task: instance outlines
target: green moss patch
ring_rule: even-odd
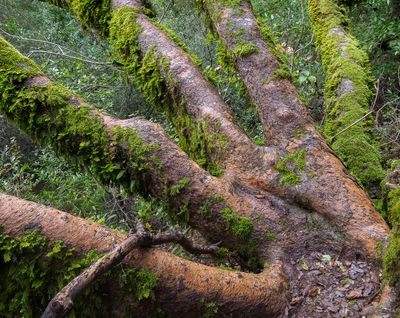
[[[234,56],[239,57],[245,57],[249,56],[253,54],[259,53],[260,51],[259,47],[255,44],[254,43],[245,41],[241,41],[236,45],[235,46],[232,52]]]
[[[307,153],[305,149],[300,149],[293,153],[290,153],[279,162],[276,166],[276,168],[280,175],[280,185],[288,185],[295,186],[301,184],[301,177],[298,173],[304,172],[306,168],[306,155]]]
[[[391,285],[400,284],[400,179],[399,176],[397,180],[389,180],[389,182],[396,182],[398,188],[390,189],[387,193],[387,217],[389,222],[392,226],[392,230],[389,239],[389,243],[384,255],[383,261],[385,278],[388,280]],[[396,171],[400,171],[400,159],[392,163],[391,172]]]
[[[248,218],[240,216],[233,212],[233,210],[229,208],[225,208],[221,210],[221,215],[225,222],[226,222],[227,228],[227,229],[239,239],[241,240],[245,240],[249,238],[251,234],[253,229],[253,225],[252,221]]]
[[[327,79],[325,86],[325,111],[327,115],[324,128],[325,135],[331,139],[332,147],[348,167],[351,173],[365,186],[371,186],[380,182],[384,175],[381,163],[382,159],[376,141],[371,133],[374,126],[372,117],[368,117],[337,136],[336,135],[362,117],[367,114],[373,94],[373,80],[370,72],[368,58],[366,54],[360,47],[357,41],[351,36],[344,32],[347,22],[342,10],[333,0],[309,0],[309,7],[310,17],[314,27],[317,49],[321,56]]]
[[[70,4],[70,8],[73,13],[77,18],[79,22],[86,26],[92,27],[99,31],[99,34],[103,37],[107,36],[108,34],[110,18],[111,18],[111,0],[72,0]]]

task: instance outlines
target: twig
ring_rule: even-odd
[[[172,242],[180,244],[183,248],[194,254],[213,254],[217,251],[219,243],[208,246],[203,246],[193,242],[182,234],[178,232],[162,233],[153,236],[147,231],[142,223],[138,223],[136,233],[131,235],[107,254],[91,265],[91,266],[76,277],[57,293],[53,299],[49,303],[41,317],[44,318],[61,318],[66,316],[72,308],[75,300],[95,279],[109,270],[121,262],[125,257],[129,253],[134,249],[140,247],[147,247]]]
[[[343,129],[331,138],[330,142],[334,142],[332,141],[338,136],[346,131],[355,125],[360,122],[374,112],[372,110],[370,111],[360,118],[345,128]],[[385,103],[382,107],[377,110],[377,112],[381,111],[382,109],[388,105],[389,105],[400,99],[400,97],[397,98],[389,102]]]
[[[87,56],[84,55],[79,52],[73,50],[67,47],[61,45],[57,43],[51,42],[49,41],[36,39],[26,38],[13,34],[10,33],[1,28],[0,27],[0,32],[4,33],[5,34],[10,37],[16,38],[24,41],[28,41],[46,44],[57,46],[58,49],[63,53],[64,53],[63,49],[75,54],[76,54],[82,57],[80,58],[88,59]]]
[[[64,57],[77,60],[88,63],[92,64],[101,65],[110,65],[113,63],[109,62],[102,62],[84,59],[82,58],[76,57],[63,53],[54,52],[50,51],[42,50],[32,50],[25,56],[29,57],[33,54],[44,54],[55,55]]]
[[[166,14],[169,10],[171,6],[173,3],[173,1],[171,1],[166,8],[160,18],[159,18],[157,22],[160,23],[161,23],[161,22]]]
[[[290,66],[290,71],[293,71],[294,63],[294,61],[296,53],[297,52],[303,37],[304,31],[304,0],[302,0],[300,1],[301,7],[301,28],[297,43],[296,44],[294,48],[293,46],[293,53],[291,57]]]

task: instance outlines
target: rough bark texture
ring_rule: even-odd
[[[195,263],[154,248],[134,250],[125,258],[124,264],[131,267],[148,269],[156,273],[158,278],[158,285],[156,289],[156,304],[165,310],[173,317],[197,317],[201,316],[199,303],[202,298],[207,302],[216,302],[221,313],[235,317],[278,317],[286,304],[286,282],[280,263],[271,264],[269,270],[258,275],[254,274],[219,269]],[[51,240],[61,240],[83,253],[93,250],[101,252],[108,252],[115,244],[119,244],[125,239],[124,235],[92,222],[76,217],[64,212],[10,196],[0,194],[0,222],[3,226],[5,233],[14,236],[20,235],[27,229],[36,229]],[[118,302],[115,306],[122,306]]]
[[[362,236],[370,255],[374,254],[376,239],[381,240],[387,235],[387,227],[378,213],[373,207],[368,197],[347,174],[342,164],[327,145],[323,138],[319,135],[304,106],[300,101],[292,83],[286,79],[278,78],[272,76],[279,66],[279,62],[271,52],[271,50],[263,41],[255,18],[248,3],[243,3],[239,6],[224,6],[222,2],[214,1],[208,1],[206,5],[218,33],[232,52],[241,41],[255,44],[258,49],[248,56],[237,56],[236,63],[238,70],[249,92],[250,97],[256,102],[264,122],[267,136],[276,136],[266,139],[277,147],[280,142],[281,159],[275,158],[276,168],[267,167],[269,163],[261,162],[260,167],[255,167],[246,173],[248,180],[245,181],[276,194],[281,197],[325,216],[339,227],[345,227],[347,232],[355,239]],[[300,177],[297,182],[285,181],[278,165],[280,160],[289,154],[298,153],[304,151],[304,165],[303,172],[299,164],[292,163]],[[279,117],[282,113],[286,114],[283,118]],[[270,99],[275,97],[279,102]],[[237,37],[236,33],[240,33],[240,38]]]
[[[227,208],[243,213],[250,210],[246,199],[238,198],[231,193],[230,185],[210,175],[195,163],[166,136],[158,125],[140,118],[134,118],[126,120],[117,120],[86,105],[72,93],[54,84],[40,73],[36,66],[22,56],[5,41],[1,39],[0,51],[5,59],[0,60],[1,70],[4,79],[2,89],[3,96],[7,93],[7,99],[2,100],[1,108],[8,118],[24,129],[27,133],[43,142],[49,142],[62,154],[76,159],[85,165],[106,167],[106,171],[98,170],[93,172],[105,183],[114,182],[125,184],[128,188],[137,183],[142,192],[153,195],[166,203],[174,217],[187,222],[216,241],[221,241],[226,245],[233,245],[246,239],[235,234],[235,229],[229,226],[221,211]],[[15,106],[23,107],[22,99],[26,105],[34,105],[31,115],[20,116],[19,111],[14,112]],[[207,201],[208,218],[204,219],[201,209]],[[47,116],[53,119],[43,125],[40,119]],[[59,95],[62,100],[52,99],[51,94]],[[90,144],[90,148],[83,152],[82,145]],[[77,112],[78,119],[71,119],[70,115]],[[12,60],[11,65],[5,61],[6,56]],[[133,167],[137,165],[142,167],[138,172]],[[246,233],[240,233],[245,236],[251,233],[249,227]],[[47,124],[57,120],[57,125]],[[87,131],[82,131],[83,127],[89,127]],[[238,223],[246,220],[237,218]],[[36,123],[30,122],[36,116]],[[122,178],[118,171],[123,171]],[[109,170],[110,165],[116,169]],[[137,157],[142,157],[141,163]],[[10,82],[11,77],[16,78]]]
[[[254,250],[259,258],[264,260],[271,266],[257,277],[274,273],[277,264],[281,264],[288,278],[290,293],[290,306],[286,307],[292,317],[326,317],[330,305],[321,300],[336,298],[335,293],[351,275],[353,283],[346,292],[346,301],[354,303],[349,314],[357,316],[360,310],[378,298],[380,283],[378,278],[380,267],[376,260],[376,244],[386,245],[388,226],[373,206],[368,196],[347,173],[343,165],[318,133],[290,80],[281,77],[279,62],[274,56],[272,47],[263,41],[256,21],[247,2],[227,6],[225,1],[206,1],[206,6],[214,23],[215,28],[230,50],[243,52],[243,45],[250,44],[252,51],[236,55],[237,67],[251,97],[258,107],[267,138],[268,147],[260,147],[252,144],[243,132],[234,124],[228,108],[182,50],[138,9],[126,12],[126,21],[139,24],[138,33],[132,40],[127,58],[141,51],[141,56],[155,50],[159,59],[165,59],[168,63],[158,63],[161,79],[172,78],[174,83],[169,89],[179,90],[179,96],[185,96],[187,114],[195,119],[209,119],[220,124],[220,132],[229,142],[223,159],[224,175],[219,178],[212,177],[192,161],[164,135],[158,126],[140,119],[120,121],[97,112],[90,112],[88,116],[100,118],[102,132],[107,131],[107,149],[117,126],[135,129],[142,144],[149,146],[154,143],[158,147],[144,152],[146,159],[156,157],[162,169],[157,169],[152,160],[145,160],[144,172],[139,173],[140,190],[158,196],[173,207],[186,206],[189,216],[189,224],[208,236],[230,247],[245,243],[241,250]],[[44,124],[38,119],[32,129],[30,121],[22,122],[9,102],[11,94],[11,105],[20,107],[19,90],[24,95],[38,89],[38,82],[45,81],[39,88],[50,87],[48,80],[38,81],[38,74],[23,67],[30,63],[18,55],[12,67],[23,73],[22,78],[9,82],[8,65],[0,60],[1,69],[5,70],[2,81],[3,111],[37,139],[44,138],[33,128]],[[156,272],[176,282],[185,268],[171,256],[152,250],[143,254],[138,262],[152,255],[152,266],[158,266]],[[235,296],[239,305],[219,299],[223,306],[246,309],[241,315],[263,316],[263,307],[255,301],[239,301],[240,294],[253,285],[246,282]],[[179,305],[189,310],[190,302],[185,303],[185,296],[192,300],[198,289],[211,289],[195,276],[189,276],[179,294]],[[195,273],[201,277],[209,276],[217,290],[224,289],[224,283],[213,281],[213,271],[191,263]],[[109,10],[120,13],[123,6],[138,8],[139,2],[125,0],[113,2],[114,8]],[[160,300],[167,305],[176,295],[166,284]],[[129,157],[133,155],[113,143],[112,153],[121,153]],[[359,265],[365,268],[362,275],[352,275],[352,268]],[[165,197],[171,186],[179,185],[177,195]],[[118,27],[111,32],[112,42],[118,47]],[[367,293],[359,295],[365,281],[371,285]],[[253,229],[251,233],[242,226],[251,219]],[[210,213],[202,213],[204,204],[211,201]],[[280,299],[276,304],[284,315],[284,301]],[[91,161],[82,154],[84,164],[93,167]],[[121,16],[114,15],[111,25],[115,26]],[[285,290],[275,289],[284,299],[287,295]],[[82,104],[75,98],[75,109],[82,109]],[[96,137],[87,131],[84,141]],[[137,178],[137,174],[129,174],[128,182]],[[382,293],[382,299],[387,301],[389,293]],[[216,194],[224,198],[223,203],[216,199]],[[46,107],[55,101],[47,98]],[[235,213],[223,216],[231,208]],[[316,307],[321,308],[321,313],[315,314]],[[116,184],[126,180],[118,180],[112,179]],[[131,59],[127,66],[134,68]],[[272,305],[271,312],[279,311]],[[232,222],[241,226],[232,228]],[[68,147],[64,154],[72,153]],[[55,139],[54,144],[60,143],[60,139]],[[197,92],[199,86],[205,92]],[[229,288],[236,286],[230,281]],[[174,91],[170,93],[173,103]],[[189,183],[180,181],[189,178]],[[169,273],[171,265],[175,270]],[[235,33],[240,33],[239,41]]]

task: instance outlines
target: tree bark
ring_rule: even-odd
[[[370,202],[368,197],[347,173],[341,163],[318,132],[299,97],[293,84],[287,79],[275,76],[278,68],[282,67],[269,46],[263,41],[258,24],[251,10],[250,4],[245,2],[237,6],[229,6],[220,1],[204,1],[215,28],[221,38],[230,50],[234,53],[235,47],[244,42],[254,44],[258,49],[248,56],[237,56],[236,61],[237,69],[245,84],[251,98],[258,107],[268,141],[275,147],[279,145],[281,158],[300,151],[306,151],[305,159],[306,167],[304,172],[296,171],[302,178],[296,185],[282,184],[282,176],[274,166],[269,170],[265,171],[266,163],[262,162],[250,171],[244,172],[244,181],[275,194],[284,199],[322,214],[339,227],[345,227],[347,233],[364,244],[371,256],[375,254],[376,239],[384,241],[388,230],[387,226]],[[276,157],[275,166],[280,161]]]
[[[155,305],[161,307],[174,317],[198,317],[202,314],[199,307],[200,300],[217,303],[221,314],[234,317],[278,317],[286,305],[286,281],[281,263],[277,262],[271,265],[268,270],[260,274],[255,274],[224,270],[203,265],[183,259],[155,248],[133,250],[124,260],[123,264],[130,267],[147,269],[157,274],[158,280],[158,285],[155,291],[156,296]],[[23,234],[26,229],[37,229],[43,235],[53,241],[60,240],[73,247],[80,253],[96,250],[103,253],[108,251],[116,244],[120,244],[127,236],[105,227],[58,210],[6,195],[0,193],[0,221],[6,234],[17,236]],[[122,300],[116,305],[121,306]]]
[[[225,246],[232,247],[245,243],[245,249],[254,249],[258,257],[266,261],[271,266],[257,277],[272,276],[277,263],[288,276],[289,290],[275,289],[278,309],[271,305],[271,313],[267,313],[253,301],[246,300],[250,309],[240,314],[257,316],[277,315],[278,310],[285,314],[286,301],[291,299],[290,314],[296,317],[312,316],[314,307],[328,308],[319,300],[335,297],[334,290],[342,285],[339,264],[363,262],[368,269],[365,278],[358,277],[357,285],[364,279],[372,281],[372,289],[378,292],[380,282],[372,277],[379,277],[380,266],[376,261],[376,243],[385,245],[388,234],[388,227],[374,207],[367,195],[346,172],[344,167],[319,134],[299,99],[293,86],[287,79],[275,77],[279,64],[268,46],[263,41],[255,19],[248,4],[244,3],[235,8],[223,6],[225,2],[207,1],[206,5],[213,14],[215,28],[232,52],[239,43],[229,32],[229,26],[239,29],[246,41],[254,44],[258,48],[249,55],[237,56],[236,63],[250,95],[259,108],[265,132],[269,136],[268,147],[254,146],[235,125],[225,105],[213,102],[220,97],[209,99],[216,111],[207,104],[190,105],[191,100],[202,100],[192,90],[198,85],[203,88],[211,87],[181,50],[139,11],[135,19],[143,28],[138,37],[140,48],[145,51],[156,45],[156,51],[168,60],[179,91],[188,95],[187,112],[195,118],[213,118],[221,124],[222,132],[229,141],[223,176],[215,179],[189,159],[180,149],[164,136],[160,127],[137,118],[126,121],[117,120],[94,110],[88,114],[101,120],[101,131],[107,131],[107,156],[123,153],[124,158],[131,158],[133,153],[129,151],[129,142],[123,147],[108,142],[116,138],[113,128],[117,126],[135,129],[144,145],[158,145],[146,153],[146,158],[157,158],[156,162],[161,162],[162,170],[151,160],[146,160],[140,190],[159,197],[175,208],[185,204],[189,212],[189,224]],[[16,55],[8,64],[5,55],[0,55],[1,92],[3,97],[2,110],[20,126],[38,139],[46,139],[33,128],[45,125],[35,118],[33,110],[24,123],[15,111],[20,107],[20,96],[25,98],[28,91],[28,106],[32,101],[42,113],[53,119],[52,112],[44,111],[57,109],[58,100],[35,96],[34,91],[53,87],[35,69],[28,60]],[[246,239],[238,237],[229,225],[232,219],[237,220],[236,214],[251,220],[253,230]],[[329,261],[322,276],[312,276],[305,264],[319,265],[325,255]],[[163,256],[162,264],[174,267],[169,279],[178,280],[183,267]],[[48,138],[56,145],[65,140],[72,140],[77,137],[64,138],[64,126],[69,127],[69,121],[65,120],[60,131]],[[309,295],[310,288],[320,284],[333,287],[320,290],[320,298]],[[365,296],[351,301],[361,308],[374,300]],[[136,6],[135,1],[114,1],[114,6]],[[73,100],[76,112],[84,106],[75,96]],[[83,142],[93,140],[96,136],[85,131]],[[97,167],[91,161],[90,157],[82,156],[85,165]],[[214,273],[193,265],[205,277]],[[164,196],[177,184],[178,195]],[[202,213],[205,202],[211,202],[210,213]],[[63,154],[80,153],[79,148],[71,150],[68,146]],[[211,287],[192,277],[196,280],[199,290]],[[235,214],[223,218],[226,208],[234,210]],[[152,252],[154,265],[162,259]],[[182,290],[182,299],[193,296],[189,288],[188,295]],[[166,273],[172,269],[163,267],[154,271]],[[2,43],[8,54],[12,51],[7,43]],[[242,290],[254,287],[248,280]],[[127,181],[133,181],[138,175],[131,173]],[[172,291],[167,288],[163,299],[174,296],[167,293]],[[10,83],[9,64],[14,72]],[[224,201],[215,200],[216,195],[223,197]],[[219,281],[217,290],[225,288]],[[53,126],[46,127],[46,131],[53,131]],[[114,183],[126,181],[113,178]],[[131,167],[121,165],[129,172]],[[187,177],[190,183],[181,183]],[[207,90],[205,95],[215,94]],[[49,90],[47,96],[54,92]]]

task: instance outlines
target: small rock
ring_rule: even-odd
[[[363,297],[363,288],[361,287],[362,288],[355,289],[346,294],[346,298],[350,300],[361,298]]]

